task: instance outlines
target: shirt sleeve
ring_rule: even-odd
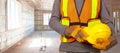
[[[52,14],[49,22],[49,26],[54,30],[59,33],[59,34],[64,35],[64,31],[66,27],[66,26],[61,25],[60,21],[61,17],[60,12],[60,0],[55,0],[54,3],[52,11]]]
[[[113,22],[111,17],[110,19],[110,14],[106,4],[106,1],[105,0],[101,0],[101,4],[100,17],[102,22],[107,24],[110,28],[112,33],[112,35],[116,35],[115,30],[115,28]]]

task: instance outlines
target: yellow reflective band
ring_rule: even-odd
[[[67,38],[63,37],[63,42],[67,42]]]
[[[67,14],[67,10],[68,0],[63,0],[63,5],[62,9],[65,17],[69,16]]]
[[[96,18],[97,10],[97,4],[98,4],[97,0],[92,0],[92,13],[91,18],[93,18],[91,19]]]
[[[100,19],[93,19],[95,20],[90,20],[90,22],[88,22],[88,27],[92,26],[93,25],[101,23]]]
[[[61,20],[61,24],[65,26],[69,26],[69,22],[70,24],[69,20],[63,19]]]

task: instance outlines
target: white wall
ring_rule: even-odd
[[[33,31],[34,33],[34,8],[29,5],[25,2],[19,2],[16,0],[7,0],[7,2],[4,0],[0,0],[0,12],[3,12],[1,13],[0,14],[0,52],[4,51],[5,50],[13,45],[17,42],[19,41],[26,36],[32,33]],[[6,7],[8,8],[5,8]]]

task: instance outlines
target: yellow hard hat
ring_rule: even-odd
[[[88,27],[86,27],[83,29],[84,31],[87,35],[87,37],[85,38],[88,42],[92,44],[96,44],[96,40],[99,38],[108,39],[111,35],[111,31],[109,27],[105,24],[101,23],[97,24],[96,24],[92,26]]]

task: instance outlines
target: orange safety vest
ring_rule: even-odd
[[[84,0],[84,4],[81,12],[80,17],[78,16],[75,4],[75,0],[61,0],[60,7],[60,11],[62,18],[61,16],[62,20],[61,18],[61,24],[67,26],[69,26],[71,28],[76,28],[78,26],[87,26],[88,24],[88,22],[89,20],[98,18],[98,17],[100,10],[100,0]],[[61,36],[61,42],[72,42],[76,40],[73,38],[67,38],[62,35]]]

